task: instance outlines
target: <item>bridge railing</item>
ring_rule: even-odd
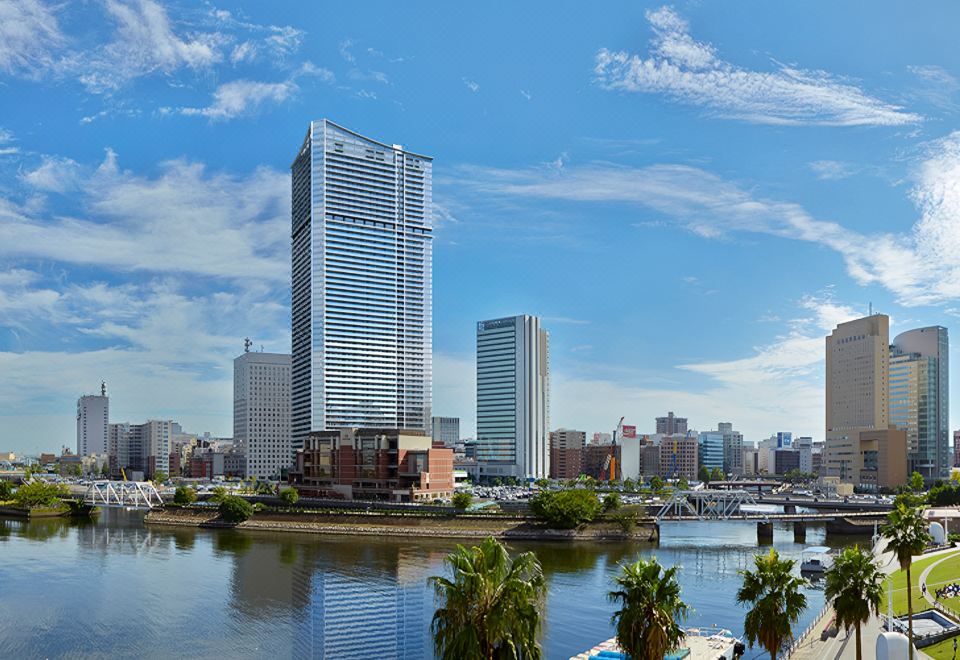
[[[96,481],[89,486],[84,496],[84,503],[91,506],[150,508],[164,505],[162,499],[154,484],[147,482],[113,481]]]
[[[784,659],[789,659],[800,647],[812,633],[815,628],[832,609],[832,604],[829,600],[818,613],[811,623],[804,630],[801,634],[795,637],[793,643],[789,646],[784,655]]]

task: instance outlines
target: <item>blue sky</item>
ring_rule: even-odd
[[[522,313],[540,314],[552,335],[552,425],[609,431],[621,416],[649,431],[653,417],[672,409],[700,430],[730,420],[752,440],[780,430],[823,437],[823,337],[837,323],[876,310],[892,315],[892,333],[923,325],[951,325],[960,312],[960,63],[952,30],[960,11],[953,3],[683,2],[674,5],[607,2],[601,12],[578,3],[324,3],[190,3],[0,0],[0,450],[34,451],[75,445],[74,400],[107,380],[114,421],[174,418],[195,432],[232,433],[232,362],[247,335],[268,351],[289,351],[289,166],[311,119],[327,117],[364,134],[435,156],[436,238],[434,256],[435,414],[463,417],[464,436],[473,433],[475,320]]]

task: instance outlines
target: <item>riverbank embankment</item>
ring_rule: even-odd
[[[410,537],[481,538],[492,536],[505,539],[571,541],[634,541],[651,542],[659,540],[659,530],[655,522],[639,521],[628,529],[620,522],[603,520],[592,522],[571,530],[552,529],[533,518],[520,516],[460,514],[444,515],[421,515],[410,513],[303,511],[269,511],[257,512],[247,521],[234,525],[221,521],[215,508],[185,507],[157,509],[148,513],[144,519],[146,524],[218,528],[222,527],[268,531],[376,536]]]

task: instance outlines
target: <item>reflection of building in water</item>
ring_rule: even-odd
[[[295,643],[295,657],[325,659],[390,658],[417,660],[432,657],[429,633],[429,623],[433,605],[425,567],[432,563],[421,553],[407,557],[402,550],[393,558],[391,570],[349,574],[318,565],[311,575],[304,575],[303,589],[309,587],[310,607],[302,629]]]
[[[235,547],[229,543],[221,543],[214,547],[234,554],[234,566],[232,584],[233,605],[248,614],[259,613],[279,609],[304,608],[308,602],[296,586],[302,579],[293,561],[283,562],[285,545],[265,541],[261,538],[237,535],[236,541],[243,544]],[[296,546],[289,544],[295,554]]]

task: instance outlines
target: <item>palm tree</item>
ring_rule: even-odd
[[[537,640],[540,627],[539,609],[545,596],[545,582],[540,564],[533,552],[524,553],[511,560],[505,547],[490,536],[478,546],[467,548],[461,545],[444,560],[452,573],[451,580],[438,575],[429,578],[442,604],[435,612],[431,625],[436,655],[445,660],[528,660],[540,660],[542,652]]]
[[[618,601],[621,607],[611,618],[616,627],[618,644],[633,660],[661,660],[666,653],[678,647],[685,633],[676,620],[686,618],[690,609],[680,598],[680,587],[676,579],[676,567],[664,570],[654,557],[647,561],[639,559],[633,564],[621,566],[621,574],[614,579],[620,590],[610,592],[608,596],[612,601]]]
[[[882,536],[887,539],[887,549],[895,554],[902,570],[906,571],[907,583],[909,659],[913,660],[912,591],[911,569],[912,557],[922,553],[930,538],[927,532],[925,522],[918,508],[908,506],[903,502],[899,502],[889,515],[887,524],[881,529]]]
[[[743,578],[743,584],[737,594],[737,603],[752,603],[752,608],[745,617],[744,631],[751,647],[757,642],[769,652],[772,660],[776,660],[776,654],[792,636],[792,627],[799,619],[800,615],[807,605],[806,596],[799,590],[806,584],[805,580],[791,573],[796,561],[780,559],[776,550],[771,549],[768,555],[757,554],[754,559],[755,571],[739,571]]]
[[[878,613],[882,598],[882,584],[884,577],[873,559],[872,554],[855,547],[845,549],[825,575],[825,598],[832,601],[837,623],[846,629],[855,628],[856,638],[856,659],[860,660],[862,656],[861,625],[867,622],[873,614]]]

